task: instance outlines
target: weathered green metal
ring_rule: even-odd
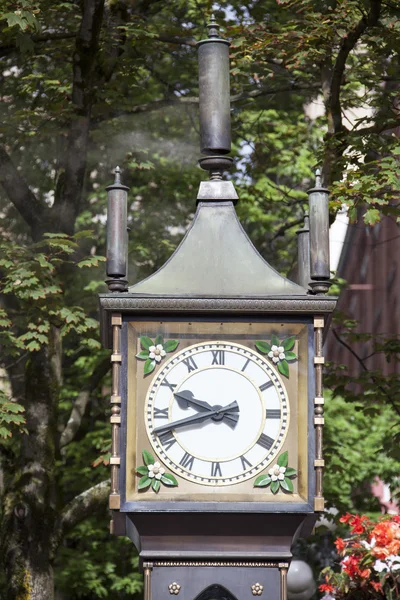
[[[153,296],[200,297],[244,297],[249,298],[279,295],[306,296],[306,290],[282,276],[265,261],[257,251],[240,224],[237,217],[232,201],[220,199],[220,201],[200,202],[193,223],[179,247],[163,267],[150,277],[129,288],[129,293]],[[208,182],[211,184],[223,182]]]

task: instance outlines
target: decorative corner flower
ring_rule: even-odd
[[[148,336],[140,336],[140,342],[142,350],[135,357],[140,360],[145,360],[144,369],[144,375],[150,374],[155,368],[156,364],[160,363],[162,359],[166,356],[166,353],[173,352],[177,347],[180,341],[176,340],[168,340],[164,342],[163,338],[159,333],[156,337],[154,342]]]
[[[141,476],[138,485],[138,490],[147,490],[150,485],[154,492],[158,492],[162,483],[163,484],[170,487],[175,487],[179,485],[175,477],[171,474],[165,472],[165,470],[158,461],[155,461],[151,453],[146,450],[143,450],[142,455],[144,466],[140,466],[136,469],[136,473]]]
[[[287,493],[293,493],[294,489],[293,484],[291,480],[297,476],[297,472],[295,469],[288,467],[288,451],[286,451],[278,457],[276,465],[269,469],[268,474],[263,474],[256,478],[254,483],[254,487],[266,487],[270,485],[271,493],[276,494],[280,489]]]
[[[255,345],[258,351],[263,354],[267,354],[268,358],[276,365],[280,373],[289,378],[289,366],[288,362],[294,361],[298,359],[298,356],[292,350],[295,343],[295,337],[293,336],[286,338],[281,341],[280,342],[276,335],[272,335],[270,343],[262,341],[256,341]]]

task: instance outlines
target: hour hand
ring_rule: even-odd
[[[178,404],[181,409],[186,409],[190,406],[199,412],[203,412],[212,411],[213,407],[209,403],[196,399],[193,394],[190,390],[182,390],[182,391],[174,393],[174,396]]]

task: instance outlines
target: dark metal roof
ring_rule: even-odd
[[[249,298],[271,296],[307,296],[306,290],[281,275],[264,260],[253,245],[240,223],[233,205],[231,201],[215,201],[213,202],[200,202],[193,222],[181,243],[169,260],[153,275],[129,288],[129,294],[138,294],[147,296],[212,298],[221,297],[242,297]]]

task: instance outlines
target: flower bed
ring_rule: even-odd
[[[330,568],[323,570],[324,583],[320,585],[319,590],[332,596],[337,600],[396,600],[400,598],[400,515],[391,515],[382,517],[376,522],[367,517],[348,513],[339,520],[350,527],[350,538],[337,538],[335,543],[338,554],[342,557],[339,573]]]

